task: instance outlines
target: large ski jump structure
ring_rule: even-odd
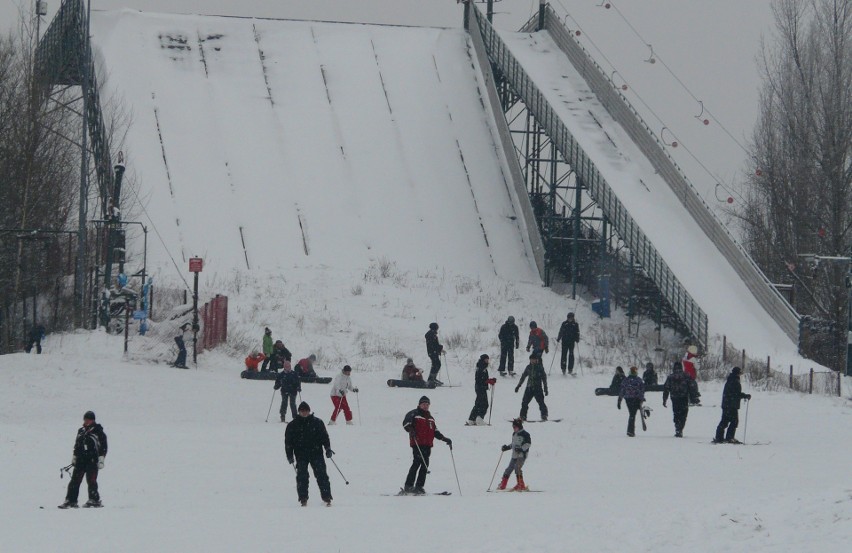
[[[149,269],[200,254],[214,271],[284,271],[295,264],[353,268],[380,256],[406,266],[444,267],[472,274],[522,280],[540,279],[546,259],[496,85],[509,88],[529,110],[633,256],[696,340],[706,345],[713,336],[725,334],[731,342],[756,354],[795,358],[798,317],[714,216],[628,103],[546,6],[520,33],[497,32],[473,4],[466,3],[464,30],[150,14],[131,11],[92,14],[94,54],[107,71],[106,90],[125,101],[133,115],[124,153],[140,187],[137,216],[150,221],[168,248],[149,257]]]

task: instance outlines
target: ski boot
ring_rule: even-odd
[[[281,416],[280,418],[280,422],[285,423],[286,423],[286,418],[285,416]]]
[[[507,374],[505,370],[501,371],[499,371],[499,375],[502,377],[505,377]]]
[[[426,492],[424,488],[419,486],[415,486],[417,487],[414,487],[411,493],[413,495],[426,495]]]
[[[327,426],[336,425],[336,421],[334,420],[330,420],[327,424]]]
[[[354,425],[354,421],[350,420],[345,422],[347,423],[345,424],[350,425]]]
[[[731,439],[726,439],[725,442],[731,444],[742,444],[742,442],[741,442],[735,438],[729,438]]]
[[[74,508],[78,508],[78,503],[67,500],[62,504],[58,506],[58,508],[63,509]]]
[[[505,490],[507,486],[509,477],[503,477],[497,487],[498,490]]]
[[[683,436],[682,430],[676,430],[675,437],[680,438],[684,437]]]
[[[472,420],[468,420],[465,422],[465,426],[476,426],[476,421]]]
[[[99,508],[103,506],[101,500],[97,499],[90,499],[82,506],[85,508]]]
[[[300,499],[299,502],[302,507],[303,507],[307,506],[308,500],[306,499]]]
[[[517,481],[516,485],[512,488],[512,491],[527,491],[528,489],[525,484],[523,478],[523,476],[517,476]]]
[[[332,505],[332,499],[330,496],[322,499],[326,506],[329,507]]]

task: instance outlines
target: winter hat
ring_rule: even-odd
[[[632,375],[636,375],[638,372],[638,368],[634,366],[631,366],[629,370],[630,374]]]
[[[95,412],[91,411],[86,411],[83,417],[84,420],[96,420]]]
[[[509,316],[506,322],[513,323],[515,322],[515,318],[513,316]]]
[[[490,357],[486,354],[482,354],[479,359],[481,360],[479,361],[486,360],[490,359]]]
[[[412,358],[408,357],[410,358],[407,358],[406,363],[407,364],[412,364],[414,363]]]
[[[519,418],[516,418],[512,420],[512,426],[514,427],[523,428],[523,420]]]
[[[742,373],[742,369],[739,367],[734,366],[732,370],[732,374],[739,375]]]
[[[304,401],[302,401],[299,405],[298,407],[298,411],[310,411],[310,406]]]
[[[347,365],[345,365],[342,370],[344,372],[351,372],[352,369],[351,366]]]
[[[534,329],[537,328],[537,323],[535,321],[531,321],[529,324],[530,328]]]
[[[573,312],[569,312],[567,315],[568,320],[569,319],[573,319],[574,318],[574,314]]]
[[[698,348],[694,345],[690,345],[687,349],[688,354],[692,355],[693,356],[697,356],[698,352]]]
[[[265,328],[265,333],[267,334],[271,334],[271,329],[268,327]]]
[[[530,360],[537,359],[539,359],[539,355],[535,353],[532,353],[529,357]]]
[[[620,373],[623,374],[623,368],[621,366],[617,366],[615,370],[616,370],[616,373]]]
[[[312,361],[316,361],[317,358],[315,354],[310,354],[308,358]]]
[[[681,372],[683,369],[682,365],[679,361],[675,361],[672,366],[672,371],[675,372]]]
[[[425,395],[421,397],[418,403],[418,405],[423,403],[430,404],[431,404],[430,399],[426,396]]]
[[[437,330],[439,327],[437,323],[433,322],[434,323],[430,323],[429,328],[432,330]]]
[[[652,362],[647,362],[645,366],[646,370],[653,370],[654,368],[654,366]]]

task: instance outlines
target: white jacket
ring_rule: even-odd
[[[343,373],[339,373],[334,379],[331,386],[330,396],[335,397],[344,396],[347,391],[355,391],[352,382],[351,377]]]

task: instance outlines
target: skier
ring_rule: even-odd
[[[245,362],[246,370],[250,372],[257,373],[258,371],[258,366],[262,360],[263,361],[266,362],[266,357],[261,353],[255,351],[245,358]]]
[[[434,322],[429,325],[429,330],[425,335],[427,354],[431,362],[431,367],[428,382],[434,382],[438,385],[444,385],[441,381],[437,380],[437,375],[441,368],[441,363],[440,356],[444,350],[443,346],[439,343],[437,333],[439,326]]]
[[[430,399],[426,396],[422,396],[419,401],[418,407],[405,415],[403,422],[403,428],[408,432],[410,445],[412,449],[413,461],[408,473],[403,490],[404,494],[422,495],[426,494],[424,487],[429,465],[429,461],[433,444],[435,438],[444,441],[452,450],[452,440],[444,436],[436,427],[435,421],[430,412]]]
[[[353,424],[351,411],[346,396],[346,391],[352,391],[358,394],[358,388],[354,387],[350,376],[352,370],[349,365],[345,365],[340,374],[337,375],[332,382],[330,395],[334,408],[329,424],[330,425],[336,424],[336,419],[338,414],[342,409],[347,425]]]
[[[174,338],[174,340],[179,349],[177,357],[173,365],[174,367],[179,368],[186,369],[186,359],[187,355],[186,344],[193,338],[192,325],[187,322],[180,326],[181,333]]]
[[[84,414],[82,427],[78,430],[72,456],[72,464],[74,468],[67,490],[65,502],[58,507],[62,509],[73,508],[78,508],[78,498],[80,486],[85,475],[88,489],[88,500],[84,507],[102,507],[97,480],[99,470],[103,469],[108,448],[107,437],[101,425],[97,423],[94,412],[88,411]]]
[[[623,398],[626,401],[629,413],[627,432],[627,436],[631,437],[635,437],[635,419],[637,411],[641,408],[644,401],[644,381],[638,375],[638,368],[634,366],[629,369],[629,376],[624,379],[621,383],[617,406],[620,411]]]
[[[645,386],[658,386],[658,376],[654,368],[654,363],[648,362],[645,367],[642,378],[644,382]]]
[[[308,470],[309,464],[312,469],[319,488],[322,500],[330,507],[332,499],[330,484],[323,455],[323,449],[325,449],[325,457],[331,458],[334,453],[331,449],[329,436],[322,420],[312,414],[309,405],[303,401],[298,408],[298,415],[287,427],[285,433],[285,451],[288,463],[293,464],[295,459],[297,490],[298,498],[301,506],[307,506],[309,477]]]
[[[548,417],[548,409],[544,401],[544,396],[548,395],[546,372],[540,362],[540,358],[537,354],[532,354],[528,365],[523,372],[519,382],[515,389],[516,394],[526,379],[528,379],[523,398],[519,418],[524,421],[526,420],[529,404],[532,398],[535,398],[539,407],[542,421],[546,421]]]
[[[423,377],[422,370],[416,367],[412,358],[407,358],[406,364],[403,368],[402,373],[402,381],[415,381],[422,382],[424,381]]]
[[[580,341],[579,327],[577,323],[574,319],[574,312],[569,312],[566,319],[562,324],[557,339],[557,343],[562,342],[561,361],[561,369],[564,376],[567,368],[567,374],[573,374],[574,360],[574,345]],[[566,355],[567,357],[567,365],[566,362]]]
[[[315,354],[310,354],[309,356],[298,361],[294,370],[300,378],[314,378],[318,376],[313,368],[313,364],[317,359]]]
[[[536,321],[531,321],[529,324],[531,330],[529,334],[528,343],[525,350],[528,352],[532,349],[532,353],[540,358],[543,353],[549,353],[549,338],[542,328],[538,328]]]
[[[488,367],[491,358],[486,354],[482,354],[479,359],[476,365],[475,378],[475,389],[476,397],[474,406],[471,411],[469,419],[465,424],[468,426],[485,425],[483,418],[488,411],[488,398],[487,394],[488,386],[496,384],[496,378],[489,378]]]
[[[289,363],[292,358],[292,354],[286,347],[281,340],[276,340],[273,345],[272,352],[270,356],[271,362],[269,369],[275,372],[284,366],[285,362]]]
[[[611,382],[610,387],[611,392],[616,393],[620,391],[621,384],[625,377],[625,375],[622,366],[617,366]]]
[[[742,371],[740,367],[733,367],[724,387],[721,406],[722,410],[722,418],[716,430],[716,434],[713,443],[732,443],[737,444],[742,443],[735,439],[736,430],[738,426],[738,411],[742,400],[750,400],[752,395],[743,393],[740,380],[740,376]]]
[[[516,324],[513,316],[509,316],[498,332],[498,337],[501,347],[499,373],[502,377],[506,375],[507,363],[509,376],[515,376],[514,367],[514,353],[513,349],[518,349],[519,345],[519,330]]]
[[[37,354],[42,354],[42,347],[41,342],[45,335],[45,327],[40,324],[34,323],[29,332],[29,341],[25,348],[25,353],[30,353],[35,344]]]
[[[296,395],[301,392],[301,380],[293,371],[290,363],[286,360],[282,368],[282,372],[278,374],[274,386],[275,391],[281,389],[281,394],[282,400],[280,410],[280,418],[281,422],[286,422],[286,416],[288,404],[289,404],[292,419],[296,419],[297,414],[296,403]]]
[[[261,367],[261,371],[266,371],[272,355],[273,351],[273,342],[271,330],[269,327],[265,327],[264,334],[262,342],[262,349],[264,357],[263,363]]]
[[[503,474],[502,479],[497,488],[499,490],[505,490],[512,472],[516,474],[517,483],[511,491],[527,491],[528,489],[524,483],[522,469],[528,456],[529,449],[531,445],[531,438],[528,432],[523,429],[523,419],[517,418],[512,421],[513,432],[511,444],[502,446],[501,450],[504,452],[512,450],[510,462]]]
[[[675,427],[675,437],[683,437],[683,431],[688,416],[690,396],[690,383],[691,379],[684,372],[680,362],[674,362],[672,369],[672,373],[667,378],[664,384],[663,399],[663,407],[667,407],[666,403],[670,395],[672,402],[673,420]]]
[[[690,398],[689,402],[691,406],[700,406],[700,394],[698,391],[697,379],[698,361],[698,348],[694,345],[690,345],[687,349],[681,362],[683,367],[684,373],[688,375],[691,379],[690,385],[691,389]]]

